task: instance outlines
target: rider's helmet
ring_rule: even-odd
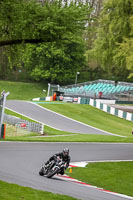
[[[69,149],[68,148],[64,148],[63,151],[63,156],[66,157],[69,155]]]

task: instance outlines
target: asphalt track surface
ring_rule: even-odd
[[[133,144],[120,144],[98,143],[38,143],[33,143],[11,142],[0,142],[0,179],[8,182],[15,183],[19,185],[26,186],[36,189],[62,194],[68,195],[74,197],[78,199],[87,200],[117,200],[132,199],[127,197],[118,196],[115,194],[100,191],[95,188],[90,187],[69,181],[65,180],[61,180],[60,177],[54,177],[50,179],[45,177],[39,176],[38,172],[40,168],[42,163],[47,160],[50,156],[57,152],[61,151],[66,146],[70,149],[71,159],[72,162],[81,161],[98,161],[105,160],[103,161],[110,160],[133,160]]]
[[[68,195],[74,197],[78,199],[87,200],[116,200],[131,199],[131,198],[119,196],[113,194],[98,190],[96,188],[88,187],[84,185],[77,184],[70,181],[64,180],[57,176],[50,179],[37,175],[43,161],[47,161],[51,155],[62,150],[66,145],[70,150],[71,160],[72,162],[83,161],[91,161],[128,160],[133,160],[133,144],[125,144],[85,143],[27,143],[17,142],[19,143],[11,142],[0,142],[0,179],[8,182],[15,183],[20,185],[51,192],[56,193]],[[50,126],[66,131],[83,133],[92,134],[109,134],[102,131],[79,123],[61,116],[55,113],[51,112],[46,109],[42,109],[38,106],[35,105],[28,102],[18,101],[7,101],[6,107]]]
[[[102,130],[98,129],[95,128],[77,121],[71,119],[57,113],[56,113],[37,105],[30,102],[14,100],[8,100],[6,103],[6,107],[19,113],[27,116],[28,117],[38,121],[44,124],[54,128],[57,129],[64,131],[73,133],[92,134],[109,135],[113,135],[113,134],[106,132]]]

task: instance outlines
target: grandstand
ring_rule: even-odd
[[[64,96],[81,97],[100,98],[106,99],[129,100],[133,101],[133,83],[123,82],[118,82],[116,85],[115,81],[109,80],[104,80],[100,79],[96,81],[86,82],[74,85],[71,85],[60,87],[59,91],[64,93]]]

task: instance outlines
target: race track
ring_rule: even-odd
[[[38,175],[39,170],[43,161],[47,161],[54,153],[61,151],[65,147],[70,148],[71,162],[86,161],[91,161],[128,160],[126,161],[133,160],[133,144],[128,144],[96,143],[42,143],[4,142],[0,142],[0,179],[5,181],[41,190],[48,191],[55,193],[68,195],[82,200],[116,200],[133,199],[132,197],[123,196],[99,190],[95,188],[65,180],[63,180],[58,176],[53,177],[52,179],[48,179],[44,177]],[[19,113],[45,124],[58,129],[70,132],[86,134],[110,134],[108,133],[94,128],[76,121],[67,118],[58,114],[42,108],[36,105],[29,102],[19,101],[7,101],[6,107]]]
[[[92,134],[109,135],[113,135],[113,133],[106,132],[104,131],[90,126],[79,122],[66,117],[57,113],[51,111],[42,107],[37,105],[30,102],[14,100],[8,100],[6,103],[6,107],[10,109],[26,116],[47,125],[56,129],[73,133]]]
[[[38,172],[40,168],[42,163],[47,160],[50,156],[57,152],[62,150],[66,145],[70,150],[71,157],[73,162],[80,161],[89,161],[112,160],[133,160],[133,144],[112,144],[106,143],[108,144],[102,143],[26,143],[16,142],[18,143],[12,142],[0,142],[0,179],[6,181],[17,184],[30,187],[41,190],[50,191],[50,192],[63,194],[75,197],[78,199],[87,200],[120,200],[129,199],[129,198],[118,196],[98,190],[94,188],[89,187],[68,181],[61,180],[59,177],[57,177],[50,179],[45,178],[38,175]]]

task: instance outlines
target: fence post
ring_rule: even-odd
[[[41,129],[41,134],[43,134],[44,126],[44,124],[42,124]]]
[[[2,124],[1,129],[1,138],[4,139],[5,139],[6,129],[6,124]]]

